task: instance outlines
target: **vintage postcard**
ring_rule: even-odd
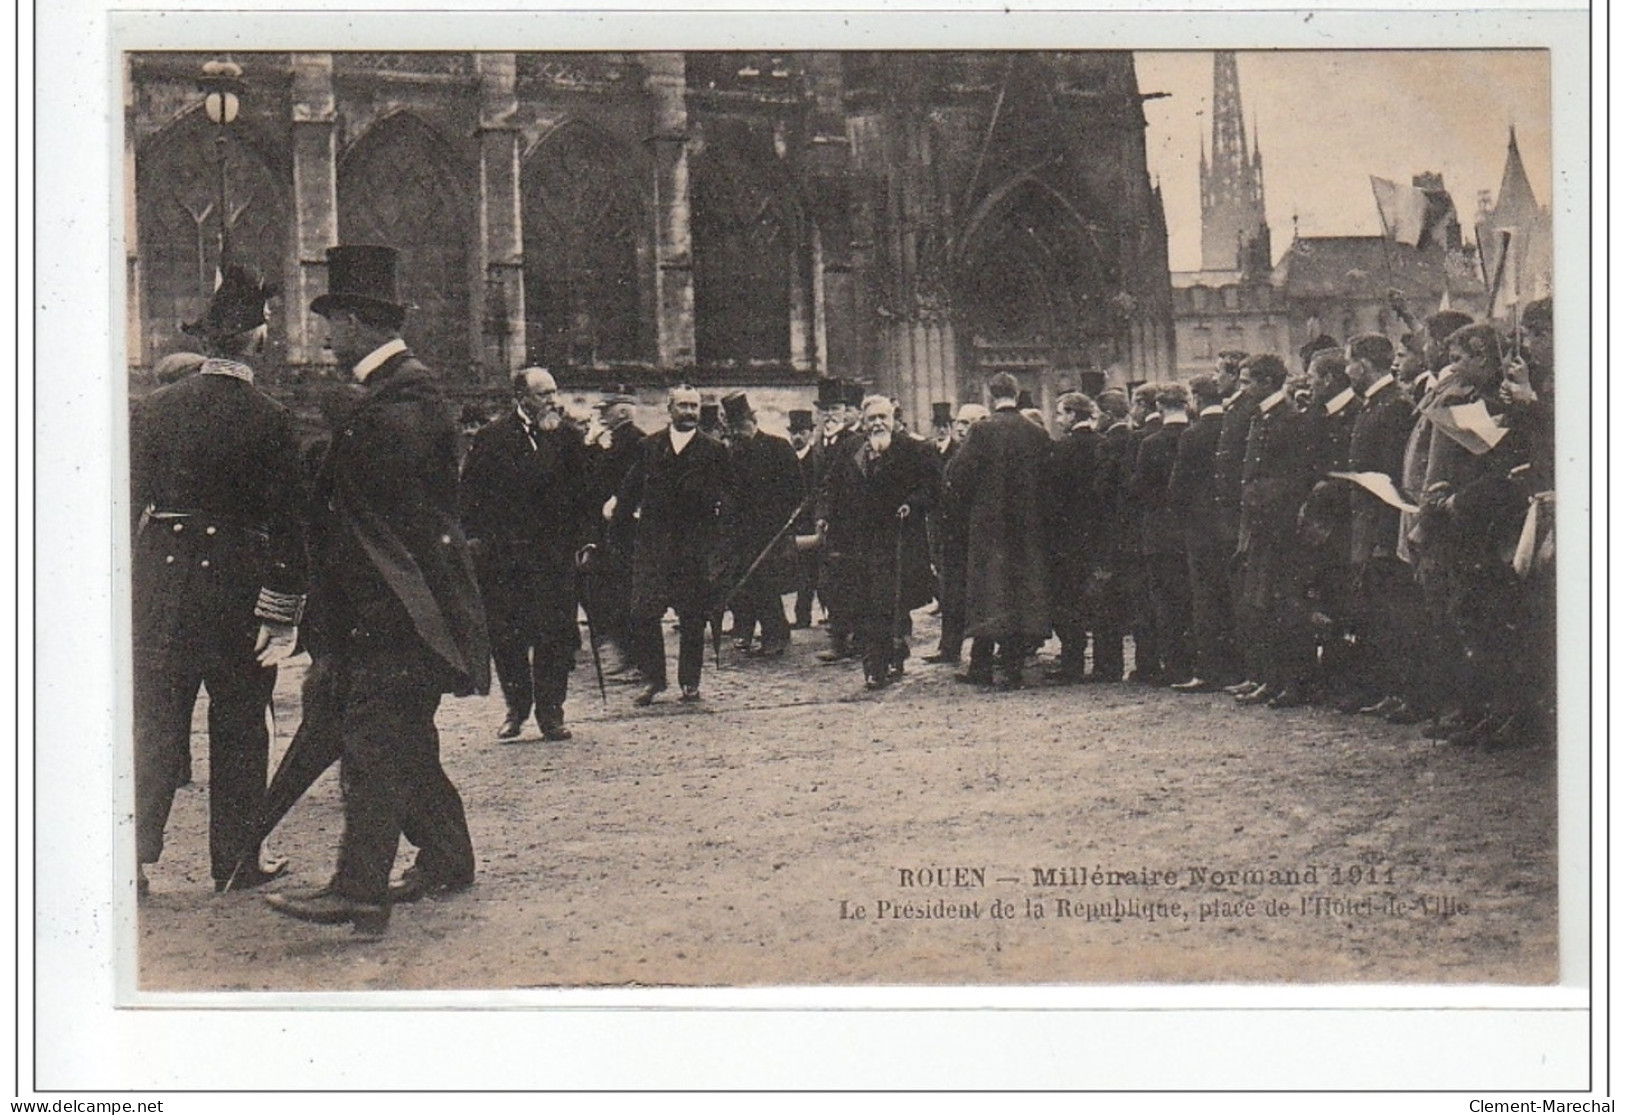
[[[110,13],[111,427],[114,975],[120,1007],[473,1004],[448,992],[524,1006],[746,1003],[759,990],[804,1007],[897,987],[1075,1008],[1094,990],[1183,988],[1214,1008],[1275,987],[1300,1006],[1370,985],[1439,1004],[1474,986],[1496,1006],[1583,1006],[1590,954],[1587,333],[1585,27],[1557,13],[1463,35],[1346,12],[1321,30],[1263,17],[1239,37],[1207,19],[1070,14],[1048,32],[882,19],[862,35],[801,15],[771,34],[747,22],[665,39],[549,15],[329,19],[266,14],[180,26]]]

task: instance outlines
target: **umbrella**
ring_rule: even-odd
[[[301,723],[270,781],[242,853],[223,889],[230,891],[240,873],[256,865],[259,847],[291,809],[319,778],[339,759],[342,749],[342,680],[326,656],[314,659],[302,686],[303,715]]]

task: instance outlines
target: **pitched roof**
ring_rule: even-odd
[[[1390,288],[1396,288],[1407,298],[1436,300],[1447,288],[1453,293],[1482,292],[1482,283],[1470,258],[1435,247],[1420,249],[1379,236],[1296,237],[1274,270],[1274,281],[1288,298],[1337,297],[1382,300]]]

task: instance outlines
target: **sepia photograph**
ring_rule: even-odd
[[[1551,35],[1476,42],[1144,35],[1118,33],[981,46],[923,35],[768,46],[718,34],[715,49],[648,49],[647,37],[491,35],[165,35],[114,20],[110,59],[111,388],[113,977],[117,1007],[249,1007],[382,993],[1205,987],[1554,989],[1588,980],[1589,583],[1558,545],[1589,548],[1589,436],[1558,421],[1585,409],[1589,283],[1563,186]]]

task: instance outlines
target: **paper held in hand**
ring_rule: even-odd
[[[1355,472],[1333,471],[1326,474],[1332,478],[1348,480],[1363,488],[1387,504],[1407,513],[1417,513],[1419,508],[1415,505],[1406,502],[1389,476],[1380,472]]]
[[[1468,404],[1453,406],[1435,406],[1424,412],[1435,426],[1475,456],[1487,453],[1497,445],[1507,432],[1506,428],[1497,424],[1481,399]]]

